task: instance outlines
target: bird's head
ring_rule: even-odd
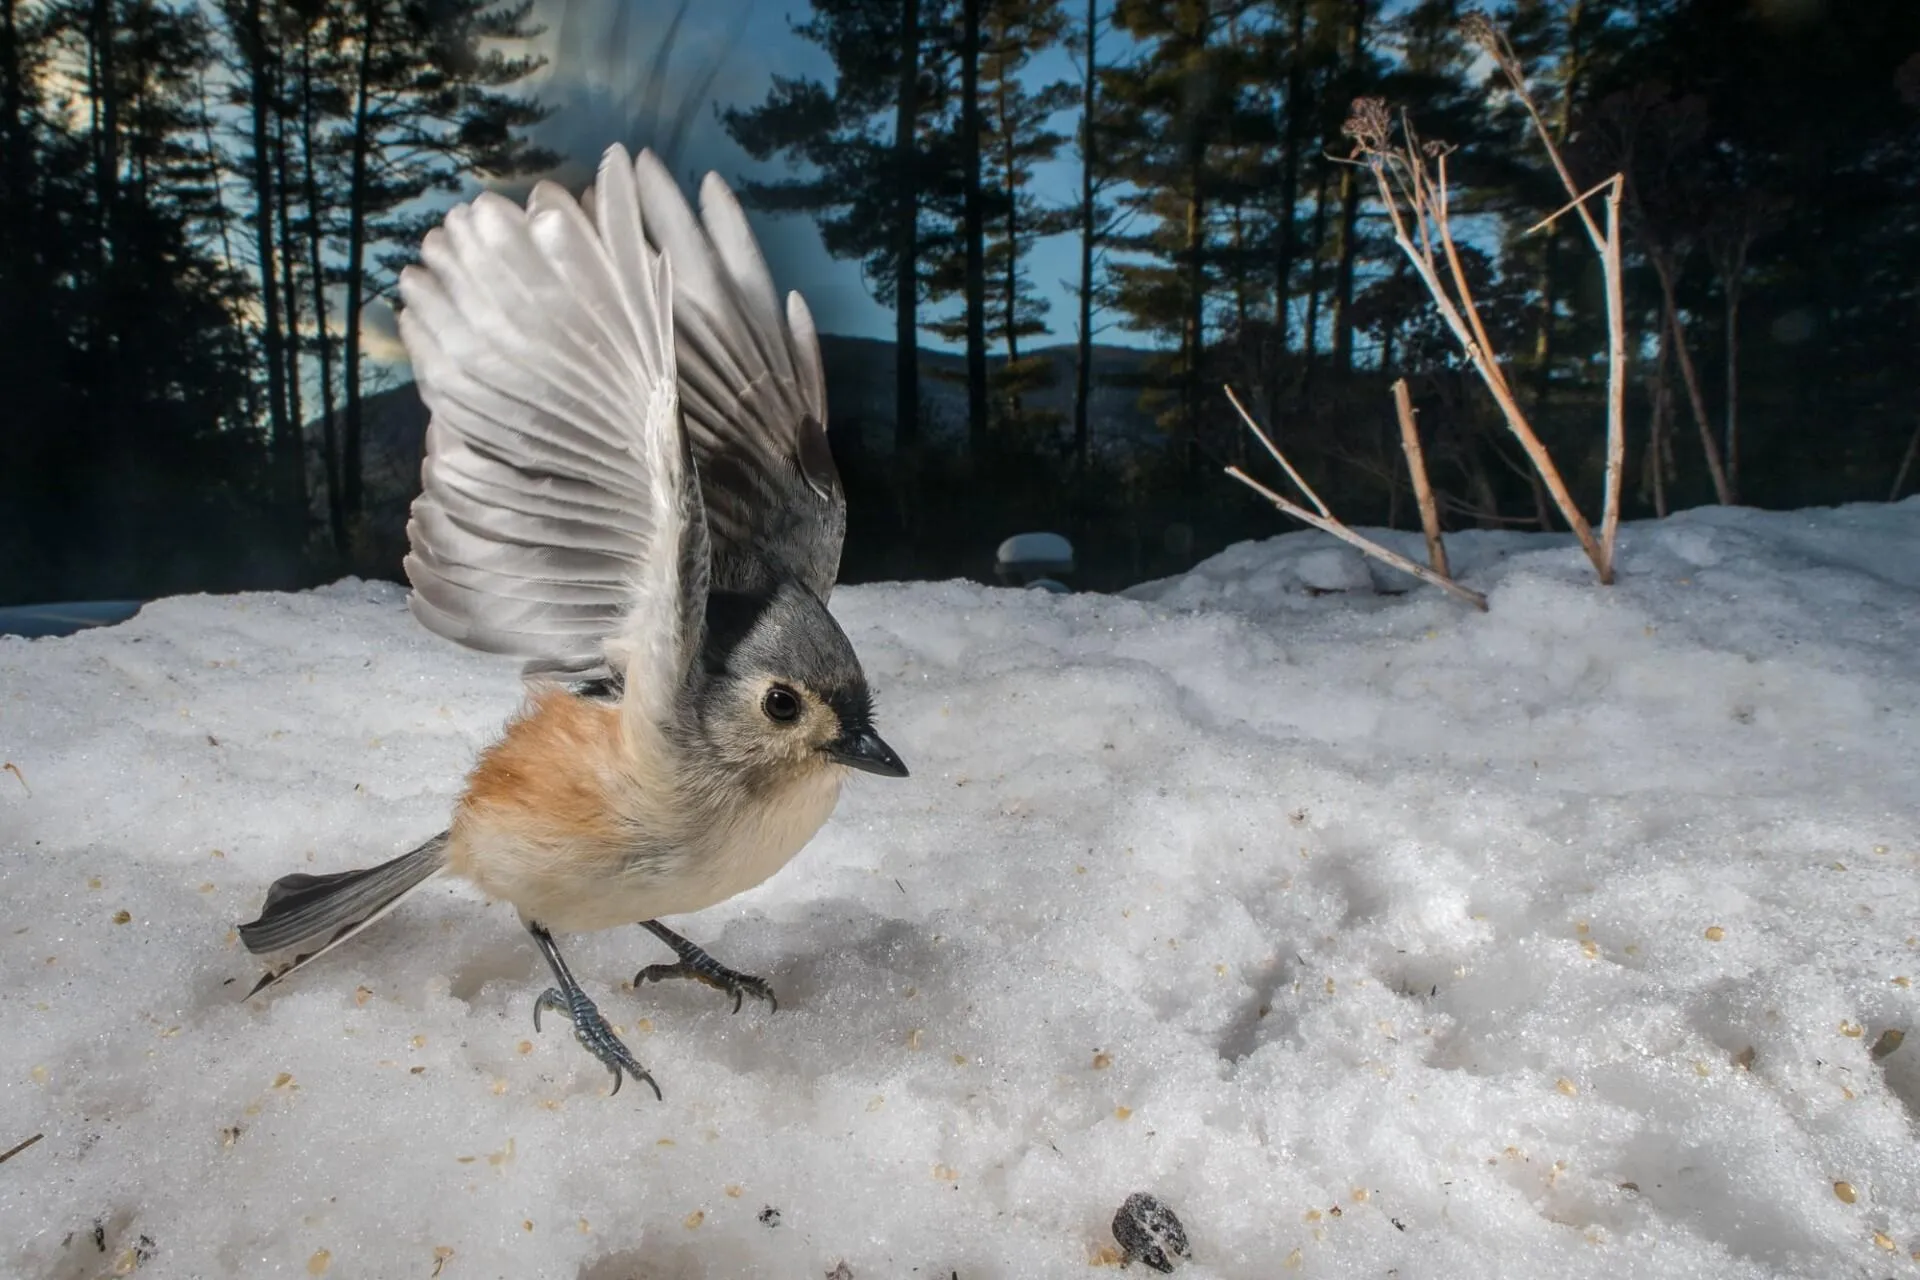
[[[706,680],[702,686],[698,719],[708,748],[726,763],[766,777],[793,778],[836,766],[891,777],[907,777],[908,769],[874,729],[871,691],[853,646],[822,603],[806,589],[788,583],[767,596],[717,594],[709,599]]]

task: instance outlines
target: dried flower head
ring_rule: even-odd
[[[1386,151],[1391,130],[1391,118],[1385,99],[1377,97],[1360,97],[1353,101],[1349,117],[1343,127],[1343,133],[1355,140],[1355,154]]]
[[[1483,12],[1477,9],[1467,11],[1460,23],[1461,34],[1470,43],[1497,57],[1501,54],[1501,42],[1498,32],[1491,19]]]

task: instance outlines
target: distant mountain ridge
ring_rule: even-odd
[[[829,408],[829,434],[837,454],[889,455],[894,449],[895,346],[886,340],[821,334]],[[366,396],[362,404],[365,502],[376,526],[404,523],[406,506],[417,491],[427,413],[412,381]],[[1095,449],[1126,452],[1158,440],[1160,434],[1150,415],[1139,408],[1139,389],[1130,383],[1144,371],[1151,351],[1095,344],[1090,423]],[[920,349],[923,439],[940,446],[959,447],[966,434],[966,396],[964,355]],[[1052,382],[1023,396],[1028,407],[1059,412],[1063,444],[1070,437],[1075,354],[1071,343],[1035,349],[1030,355],[1048,357],[1053,367]],[[317,416],[305,426],[315,513],[324,516],[321,448],[323,421]],[[989,368],[997,368],[1004,359],[993,357]]]

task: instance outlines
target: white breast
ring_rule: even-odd
[[[814,836],[834,810],[841,787],[843,770],[831,767],[722,818],[678,886],[672,886],[673,905],[660,908],[659,915],[698,911],[759,885],[787,864]]]
[[[630,839],[582,841],[496,821],[483,813],[466,815],[456,829],[456,872],[474,880],[490,898],[512,902],[524,915],[560,932],[592,931],[701,910],[757,886],[783,867],[818,831],[835,808],[843,777],[841,768],[826,768],[807,778],[715,815],[689,833],[655,843],[642,835],[637,849]]]

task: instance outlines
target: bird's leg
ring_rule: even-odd
[[[760,978],[740,973],[721,965],[699,946],[658,922],[650,920],[640,922],[642,926],[668,945],[680,957],[677,964],[656,964],[643,969],[634,977],[634,985],[671,978],[690,978],[714,987],[734,997],[734,1013],[739,1012],[744,996],[750,995],[767,1002],[777,1012],[778,1002],[770,986]]]
[[[617,1094],[622,1083],[622,1072],[644,1081],[662,1098],[658,1085],[617,1036],[570,972],[549,931],[537,922],[527,920],[526,925],[560,985],[542,993],[535,1003],[534,1024],[538,1033],[541,1011],[550,1010],[560,1013],[572,1022],[576,1040],[611,1071],[614,1079],[612,1093]]]

